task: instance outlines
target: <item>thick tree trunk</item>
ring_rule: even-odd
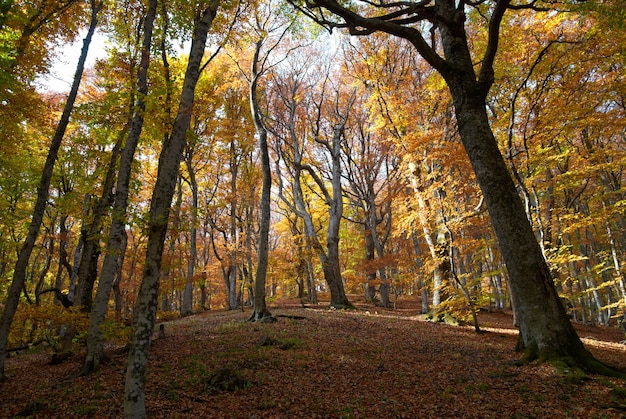
[[[98,14],[102,7],[102,1],[92,0],[91,4],[92,8],[91,19],[88,32],[84,40],[75,75],[61,118],[52,139],[48,153],[37,189],[37,195],[32,218],[25,241],[18,255],[18,259],[15,266],[12,281],[7,293],[7,299],[0,320],[0,381],[4,380],[4,370],[9,331],[18,306],[20,293],[25,283],[27,266],[39,233],[49,195],[49,189],[54,167],[63,138],[66,131],[78,92],[90,44],[98,22]]]
[[[558,295],[548,268],[521,201],[489,125],[484,97],[477,93],[476,80],[455,77],[447,77],[455,107],[460,135],[483,193],[508,271],[512,296],[519,320],[521,341],[526,352],[525,361],[536,359],[545,360],[558,357],[571,357],[584,365],[591,357],[582,344],[570,322]]]
[[[143,23],[144,31],[142,44],[141,61],[138,71],[137,78],[138,94],[126,142],[120,160],[120,166],[116,186],[115,196],[106,254],[103,264],[94,303],[90,315],[90,319],[87,337],[87,352],[81,374],[87,374],[99,369],[101,360],[104,354],[103,337],[101,326],[105,319],[110,295],[126,233],[126,219],[132,162],[143,126],[143,116],[145,109],[145,97],[148,92],[147,75],[150,59],[150,50],[152,42],[152,31],[156,14],[157,0],[151,0]],[[82,285],[84,294],[81,303],[85,308],[91,308],[91,287],[95,278],[90,278],[91,286]],[[87,238],[87,243],[95,238]]]
[[[158,296],[161,264],[170,208],[179,171],[182,154],[186,141],[186,134],[190,124],[193,106],[195,90],[200,73],[200,66],[203,58],[208,32],[217,13],[219,1],[214,0],[205,9],[198,13],[195,21],[191,47],[177,114],[169,141],[164,144],[159,160],[158,172],[150,207],[149,231],[144,272],[134,313],[133,323],[134,331],[126,374],[124,411],[126,418],[146,418],[145,399],[145,379],[147,358],[153,331],[158,303]]]

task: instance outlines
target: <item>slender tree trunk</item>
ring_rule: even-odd
[[[63,112],[56,130],[52,138],[48,153],[37,189],[37,195],[32,217],[27,236],[19,253],[15,267],[11,284],[7,293],[7,300],[0,321],[0,381],[5,380],[4,370],[9,330],[18,306],[20,293],[25,283],[27,266],[39,233],[49,195],[49,189],[56,160],[74,105],[78,92],[90,44],[98,22],[98,14],[104,4],[100,0],[91,0],[92,11],[89,29],[83,43],[74,78]]]
[[[128,240],[127,235],[124,235],[120,258],[118,260],[118,264],[115,277],[112,286],[114,302],[114,306],[115,320],[121,323],[122,319],[122,311],[123,305],[121,287],[121,282],[123,278],[123,268]]]
[[[250,87],[250,102],[252,113],[257,135],[259,139],[259,149],[261,154],[262,176],[261,216],[259,236],[258,255],[258,260],[254,286],[254,310],[250,317],[250,321],[256,321],[272,315],[271,314],[266,304],[266,282],[268,265],[269,247],[269,235],[271,211],[270,205],[271,181],[271,171],[267,138],[268,133],[263,121],[259,105],[258,96],[258,82],[259,78],[262,73],[259,69],[259,56],[261,48],[263,44],[263,40],[259,40],[256,45],[251,71],[252,75]]]
[[[67,213],[61,217],[59,224],[59,262],[57,267],[57,271],[55,276],[54,287],[59,290],[63,289],[64,282],[63,270],[65,269],[68,274],[68,278],[70,278],[73,270],[73,268],[69,261],[69,256],[67,251],[68,239],[69,234],[66,223],[68,217]],[[54,303],[56,305],[62,304],[55,292]]]
[[[421,296],[421,313],[424,314],[428,313],[430,311],[429,298],[428,300],[429,295],[427,287],[425,285],[421,275],[419,275],[418,280],[418,286],[420,290]],[[420,256],[422,252],[418,241],[417,234],[414,230],[411,234],[411,238],[413,246],[415,252],[418,265],[418,268],[422,266],[422,264]]]
[[[88,225],[81,228],[81,240],[84,244],[77,270],[77,283],[76,296],[72,299],[77,305],[82,307],[83,311],[87,312],[91,312],[93,288],[97,275],[97,266],[100,253],[100,235],[102,228],[102,221],[105,216],[113,198],[113,189],[116,177],[117,162],[121,151],[124,135],[128,133],[127,126],[120,134],[118,139],[112,151],[108,169],[103,186],[102,195],[97,201],[94,207],[91,221]],[[87,218],[87,212],[83,215]]]
[[[104,352],[102,331],[100,327],[105,319],[112,286],[116,272],[125,234],[127,207],[132,164],[135,152],[143,126],[143,122],[145,107],[145,97],[148,92],[147,75],[150,59],[150,50],[152,42],[152,33],[154,21],[156,16],[157,0],[151,0],[143,23],[144,31],[142,44],[141,61],[138,69],[137,80],[137,89],[138,93],[126,142],[121,156],[119,172],[117,180],[114,205],[106,253],[101,272],[99,283],[90,317],[87,339],[87,353],[82,370],[82,374],[87,374],[98,369]],[[89,301],[92,293],[89,289]]]
[[[169,141],[164,144],[159,160],[158,172],[150,207],[149,232],[144,271],[133,318],[134,330],[126,374],[124,411],[127,419],[146,418],[145,399],[145,381],[147,357],[152,338],[157,308],[161,264],[170,208],[178,175],[182,153],[186,143],[186,133],[189,128],[193,107],[195,88],[200,75],[200,67],[204,54],[208,32],[217,13],[219,1],[215,0],[196,15],[190,53],[179,104],[178,112]]]
[[[376,287],[377,271],[371,266],[366,266],[366,270],[365,297],[367,302],[375,303],[377,290]],[[365,222],[364,229],[365,253],[365,259],[368,265],[374,262],[375,258],[375,248],[373,236],[369,223]]]
[[[229,224],[230,240],[232,245],[227,257],[229,265],[228,270],[229,275],[227,279],[227,301],[229,310],[235,310],[238,308],[237,289],[237,265],[238,261],[236,248],[238,247],[237,222],[238,198],[237,181],[239,164],[235,142],[233,137],[230,144],[230,172],[231,196],[229,220]]]
[[[423,187],[420,183],[420,170],[415,163],[410,163],[411,177],[411,182],[414,196],[418,206],[418,218],[422,228],[424,238],[428,247],[432,260],[436,262],[435,268],[433,269],[432,284],[432,306],[434,310],[438,309],[441,302],[442,289],[446,279],[448,279],[446,266],[447,254],[446,249],[442,247],[440,243],[442,235],[438,228],[435,233],[431,229],[429,217],[429,205],[424,195]]]
[[[181,315],[185,316],[193,314],[193,280],[195,273],[195,269],[197,261],[197,225],[198,203],[198,185],[196,180],[195,173],[192,163],[193,152],[191,149],[190,154],[186,160],[187,169],[189,177],[189,183],[192,193],[192,199],[191,216],[189,232],[190,235],[189,246],[190,251],[187,266],[187,281],[185,285],[181,310]]]

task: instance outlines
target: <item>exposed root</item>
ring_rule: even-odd
[[[518,366],[524,366],[536,360],[540,363],[549,363],[555,367],[558,372],[577,382],[581,381],[588,378],[588,374],[594,374],[611,377],[626,379],[626,372],[607,365],[595,358],[589,351],[584,348],[573,350],[567,354],[561,354],[554,351],[544,350],[539,350],[538,345],[534,342],[524,348],[521,336],[515,349],[519,351],[523,347],[523,356],[514,364]]]

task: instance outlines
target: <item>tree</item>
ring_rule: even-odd
[[[145,109],[145,98],[148,92],[147,74],[150,61],[150,50],[152,43],[152,32],[157,10],[157,0],[151,0],[143,21],[143,34],[141,54],[141,58],[137,74],[137,94],[127,138],[120,159],[120,166],[117,179],[115,196],[106,254],[102,269],[93,309],[91,309],[91,301],[92,287],[88,287],[82,284],[83,298],[82,305],[91,310],[88,337],[87,353],[83,367],[82,373],[87,374],[99,368],[104,349],[101,326],[105,319],[112,287],[122,249],[125,242],[126,228],[126,219],[132,163],[142,129]],[[91,285],[96,278],[91,278]]]
[[[330,307],[341,308],[353,307],[346,295],[341,274],[339,243],[339,234],[343,211],[342,162],[342,147],[345,140],[345,130],[354,102],[354,93],[342,91],[341,87],[332,85],[330,78],[331,67],[317,69],[322,76],[312,82],[305,79],[314,73],[308,61],[292,67],[283,81],[274,80],[279,84],[275,109],[271,111],[275,122],[271,130],[280,142],[279,155],[289,173],[289,189],[280,179],[279,184],[279,196],[288,208],[302,218],[307,242],[319,257],[325,279],[331,294]],[[309,193],[319,195],[327,210],[326,241],[324,247],[318,237],[318,232],[308,197]],[[316,156],[322,161],[317,163]],[[279,162],[276,170],[280,170]]]
[[[278,46],[289,29],[290,25],[275,16],[274,4],[270,1],[264,5],[264,10],[255,9],[254,14],[253,32],[257,38],[254,42],[254,52],[248,77],[250,107],[258,141],[258,149],[260,154],[262,175],[261,214],[258,244],[257,261],[258,260],[254,284],[253,304],[254,308],[249,320],[256,321],[271,316],[266,304],[266,282],[269,259],[269,243],[271,208],[271,190],[272,180],[268,141],[268,131],[260,103],[261,89],[259,85],[262,76],[271,69],[270,55]],[[267,51],[262,51],[265,45]]]
[[[145,265],[141,284],[133,317],[134,330],[126,374],[124,411],[126,418],[146,418],[145,399],[145,375],[148,351],[151,343],[157,308],[160,277],[160,270],[170,209],[180,165],[192,114],[195,90],[200,74],[208,32],[217,14],[220,0],[214,0],[207,5],[199,8],[195,13],[193,34],[188,63],[176,118],[173,125],[171,136],[164,141],[159,161],[157,179],[153,192],[150,208],[149,231]]]
[[[368,3],[357,8],[346,7],[334,0],[316,0],[297,7],[311,18],[328,28],[346,28],[353,35],[367,35],[380,31],[408,40],[428,63],[439,72],[444,79],[452,96],[459,133],[483,193],[510,277],[512,296],[519,319],[520,335],[519,348],[525,351],[522,363],[538,359],[542,361],[560,359],[576,367],[581,367],[590,371],[617,374],[596,360],[584,347],[571,324],[558,295],[549,269],[529,223],[521,201],[490,126],[486,108],[487,96],[494,82],[494,64],[500,36],[500,25],[505,12],[510,9],[535,8],[537,2],[511,4],[510,0],[500,0],[474,4],[463,1],[441,0],[393,3]],[[470,12],[481,13],[486,22],[481,29],[486,32],[487,41],[483,51],[473,51],[466,26]],[[474,62],[480,62],[479,68],[475,68]]]
[[[7,297],[7,301],[0,320],[0,381],[4,380],[4,367],[9,330],[19,302],[19,296],[24,284],[28,263],[36,240],[39,233],[49,194],[49,189],[55,164],[62,141],[66,131],[78,92],[90,44],[98,22],[98,15],[103,6],[102,1],[92,0],[91,5],[92,10],[88,33],[84,40],[72,85],[60,120],[51,142],[47,157],[37,189],[37,197],[27,236],[20,251],[14,270],[12,282]]]
[[[260,108],[259,99],[259,79],[263,72],[263,64],[259,62],[259,56],[264,41],[260,39],[256,44],[251,68],[250,91],[250,104],[259,144],[259,150],[261,154],[262,170],[261,221],[258,244],[258,260],[254,286],[254,309],[250,319],[255,322],[271,315],[266,305],[266,294],[265,290],[269,255],[269,237],[271,210],[271,202],[270,198],[271,188],[271,169],[269,156],[268,135]]]
[[[363,85],[363,92],[355,107],[353,127],[349,128],[346,141],[344,145],[345,177],[349,186],[346,191],[349,201],[357,210],[357,215],[349,218],[353,222],[358,223],[363,229],[365,246],[366,300],[376,302],[376,286],[379,281],[380,306],[390,307],[388,271],[385,265],[385,248],[392,229],[392,201],[400,185],[398,165],[400,159],[394,147],[393,136],[388,136],[385,129],[377,129],[377,101],[386,101],[378,86],[383,80],[372,80],[367,73],[377,71],[366,66],[370,71],[361,71],[361,56],[354,48],[350,48],[346,54],[349,70],[349,76],[354,78],[357,85]],[[378,47],[379,54],[386,54],[388,49],[379,44],[372,48]],[[395,65],[394,56],[383,61],[389,62],[391,66]],[[376,67],[377,60],[372,60],[371,67]]]

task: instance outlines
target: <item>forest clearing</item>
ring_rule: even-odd
[[[380,308],[361,302],[356,310],[329,310],[327,303],[302,308],[298,299],[280,300],[269,304],[272,314],[292,317],[278,317],[275,323],[245,322],[251,312],[215,310],[164,323],[165,339],[155,336],[148,361],[146,387],[147,416],[153,418],[533,418],[623,418],[626,414],[626,381],[596,376],[577,378],[558,372],[550,364],[513,365],[520,355],[514,351],[517,333],[511,324],[511,313],[506,311],[480,312],[479,317],[483,333],[477,334],[469,326],[452,326],[424,321],[415,315],[419,310],[416,298],[400,298],[397,310]],[[7,381],[0,386],[0,417],[85,417],[110,418],[123,416],[124,376],[127,354],[119,347],[108,347],[109,361],[94,375],[78,377],[84,355],[78,354],[59,365],[49,365],[50,353],[46,350],[7,359]],[[597,358],[618,368],[626,368],[626,348],[623,333],[614,328],[576,325],[576,329],[586,345]],[[215,376],[218,372],[229,377],[230,391],[220,390]]]

